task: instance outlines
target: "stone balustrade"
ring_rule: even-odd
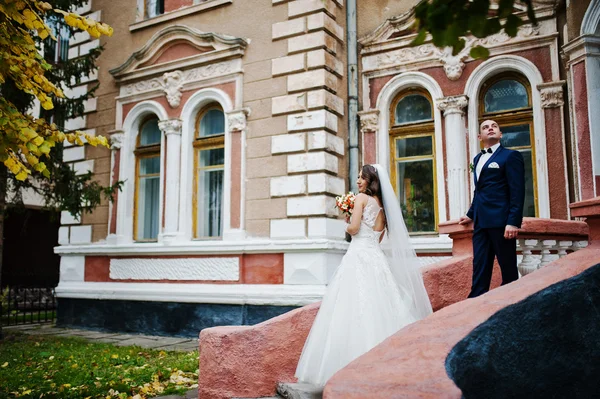
[[[520,275],[524,276],[531,273],[555,260],[559,259],[588,245],[588,227],[585,222],[548,219],[524,218],[523,224],[518,236],[518,249],[522,256],[518,265]]]

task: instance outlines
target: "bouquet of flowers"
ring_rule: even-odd
[[[349,192],[345,195],[336,197],[336,206],[343,214],[347,216],[351,216],[354,207],[355,197],[355,193]]]

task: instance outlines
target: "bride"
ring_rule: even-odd
[[[296,372],[299,381],[323,386],[333,374],[405,326],[431,314],[432,308],[424,285],[415,253],[411,246],[398,201],[385,170],[379,165],[364,165],[357,181],[360,194],[356,196],[351,222],[345,230],[353,236],[347,252],[343,258],[328,287],[320,308],[303,349]]]

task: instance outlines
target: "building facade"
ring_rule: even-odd
[[[467,48],[457,55],[428,43],[412,47],[415,1],[357,1],[358,66],[348,65],[347,6],[343,0],[141,0],[116,3],[105,0],[92,0],[85,12],[113,26],[115,36],[98,41],[82,35],[71,41],[70,56],[74,57],[100,45],[104,46],[97,75],[75,90],[85,90],[94,83],[101,84],[85,115],[71,122],[70,129],[84,129],[111,137],[111,150],[90,147],[66,149],[66,158],[83,171],[92,170],[102,184],[124,181],[116,200],[77,220],[64,213],[60,231],[61,279],[58,288],[60,324],[132,331],[194,335],[203,327],[226,324],[251,324],[320,299],[346,248],[343,223],[334,208],[334,198],[352,188],[349,179],[357,174],[358,165],[377,162],[389,169],[415,247],[424,265],[450,257],[451,239],[438,233],[438,224],[465,215],[472,193],[471,159],[479,150],[477,127],[483,119],[497,119],[504,133],[503,145],[521,151],[526,161],[526,216],[569,220],[569,203],[596,196],[600,173],[600,135],[593,111],[600,97],[600,1],[535,1],[539,24],[526,23],[514,39],[502,33],[483,39],[467,38]],[[477,44],[490,49],[487,60],[471,60],[468,50]],[[358,93],[358,116],[351,105],[353,91]],[[358,143],[354,143],[353,125],[358,124]],[[351,154],[358,147],[358,160]]]

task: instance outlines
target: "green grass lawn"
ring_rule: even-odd
[[[79,338],[65,338],[49,336],[33,336],[5,330],[5,339],[0,342],[0,398],[53,398],[68,399],[117,398],[121,399],[130,398],[138,399],[177,393],[183,394],[187,390],[197,386],[198,368],[198,352],[183,353],[150,350],[137,347],[117,347],[110,344],[94,343]]]

